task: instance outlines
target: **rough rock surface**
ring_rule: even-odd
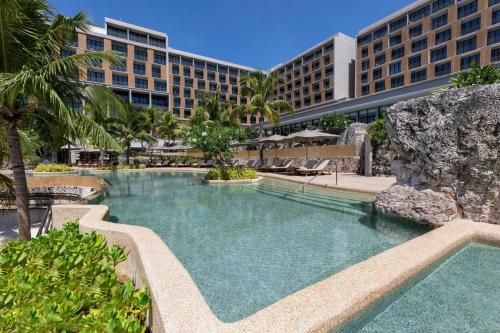
[[[357,135],[356,132],[361,132],[366,131],[369,125],[368,124],[360,123],[353,123],[348,126],[340,135],[338,139],[337,144],[342,145],[348,145],[358,143],[362,143],[364,139],[364,135]]]
[[[500,143],[500,84],[487,86],[476,86],[459,89],[451,89],[429,96],[398,103],[388,109],[387,116],[389,134],[392,146],[401,159],[392,163],[392,171],[398,180],[398,184],[412,187],[421,193],[425,190],[436,192],[434,197],[426,192],[425,197],[417,196],[412,190],[406,189],[403,196],[399,187],[394,186],[379,196],[376,204],[381,210],[401,214],[399,209],[386,207],[397,207],[405,203],[410,207],[423,200],[428,200],[418,205],[428,208],[432,201],[442,196],[439,206],[452,198],[455,202],[460,216],[476,221],[500,224],[500,165],[498,158]],[[435,218],[415,214],[411,219],[423,223],[440,224],[453,218],[454,210],[437,210]],[[441,214],[449,214],[447,219]]]
[[[396,159],[397,157],[396,153],[391,148],[390,144],[386,144],[380,147],[374,148],[373,156],[372,171],[373,176],[392,175],[392,170],[391,165],[392,161]]]

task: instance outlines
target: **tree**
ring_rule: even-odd
[[[332,112],[324,115],[320,118],[319,125],[320,129],[324,131],[330,131],[334,132],[339,133],[345,129],[346,127],[350,125],[352,121],[343,113],[336,112]]]
[[[161,132],[162,137],[166,138],[170,143],[176,139],[181,134],[179,133],[180,127],[179,122],[177,117],[170,112],[164,112],[161,116],[159,123],[159,127]]]
[[[452,87],[465,87],[473,85],[487,85],[491,84],[500,83],[500,70],[495,65],[491,64],[486,65],[482,67],[477,64],[476,62],[472,62],[468,71],[463,72],[459,74],[450,81]]]
[[[246,113],[244,106],[237,106],[229,101],[221,101],[221,95],[219,91],[215,92],[209,92],[201,91],[199,97],[199,105],[194,110],[189,123],[191,126],[204,125],[211,123],[218,123],[226,126],[235,127],[239,127],[241,116]]]
[[[50,114],[60,127],[67,128],[73,133],[85,126],[92,126],[86,132],[99,131],[92,123],[83,118],[77,121],[78,113],[67,105],[81,98],[83,86],[80,82],[81,69],[89,65],[95,65],[102,59],[116,64],[116,57],[106,52],[88,52],[60,58],[60,51],[68,49],[77,31],[87,31],[89,22],[83,11],[72,17],[65,17],[61,15],[53,15],[46,0],[2,0],[0,4],[0,118],[6,127],[9,156],[12,163],[20,239],[31,239],[30,231],[29,202],[24,163],[19,132],[19,127],[26,117],[38,115],[39,110],[44,109]],[[98,139],[104,139],[111,143],[113,140],[109,134],[100,132]]]
[[[377,148],[381,147],[388,142],[389,138],[385,120],[384,118],[380,118],[376,120],[368,127],[367,132],[371,137],[373,146],[377,149]]]

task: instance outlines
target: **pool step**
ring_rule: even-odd
[[[253,188],[258,192],[283,198],[289,200],[297,202],[334,210],[339,211],[346,212],[358,215],[366,215],[368,212],[365,207],[354,207],[344,202],[340,202],[332,198],[325,199],[321,200],[316,197],[309,196],[307,192],[306,193],[302,193],[290,191],[277,190],[271,186],[264,186],[260,185]]]

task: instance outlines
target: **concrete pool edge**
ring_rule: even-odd
[[[62,221],[62,216],[67,220],[73,209],[75,217],[80,217],[80,224],[82,231],[94,230],[105,235],[109,243],[126,246],[130,252],[129,259],[120,269],[139,286],[148,285],[153,300],[150,321],[154,332],[311,332],[327,332],[341,326],[379,300],[389,292],[399,287],[443,257],[470,241],[479,240],[500,244],[500,226],[473,222],[464,220],[456,220],[440,228],[383,252],[299,291],[269,306],[242,320],[232,323],[223,323],[213,313],[187,271],[163,241],[151,230],[143,227],[111,223],[102,221],[108,210],[107,206],[66,205],[54,207],[55,218]]]

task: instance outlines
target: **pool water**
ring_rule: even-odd
[[[199,184],[200,174],[160,172],[145,172],[104,173],[99,174],[111,184],[108,197],[98,203],[108,205],[110,209],[108,221],[149,227],[161,237],[188,271],[216,316],[225,323],[242,319],[291,294],[385,250],[426,232],[427,228],[401,221],[377,216],[372,209],[372,198],[359,195],[349,195],[323,190],[293,193],[299,185],[287,182],[267,180],[257,185],[208,186]]]
[[[477,243],[472,243],[455,253],[443,262],[428,270],[355,319],[339,332],[500,332],[500,289],[498,285],[500,278],[500,248]]]

